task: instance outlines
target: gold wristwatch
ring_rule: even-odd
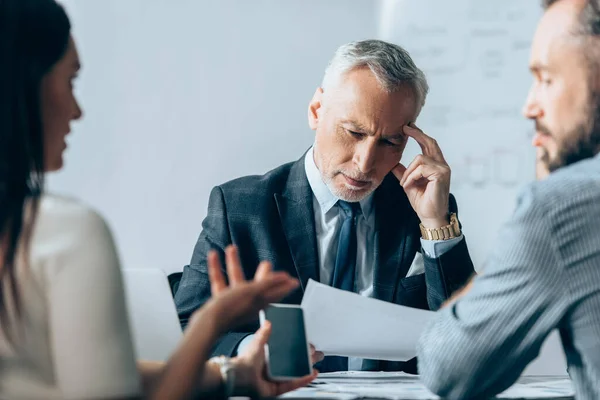
[[[421,223],[420,226],[421,234],[423,239],[428,240],[446,240],[450,239],[455,238],[461,235],[461,232],[456,213],[450,213],[450,224],[443,226],[439,228],[431,229],[425,228]]]

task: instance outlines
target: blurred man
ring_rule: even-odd
[[[264,260],[300,279],[302,287],[286,299],[287,303],[300,304],[308,278],[339,288],[386,301],[424,309],[436,309],[473,274],[473,267],[456,216],[456,202],[449,193],[450,170],[437,143],[414,125],[429,89],[424,75],[415,65],[407,52],[398,46],[375,40],[348,43],[338,49],[308,107],[308,125],[316,132],[314,145],[299,160],[279,167],[265,175],[244,177],[216,187],[211,194],[206,218],[189,266],[185,267],[183,277],[176,295],[177,308],[183,327],[191,314],[210,297],[206,263],[207,252],[212,248],[222,253],[227,244],[237,244],[247,278],[253,276],[259,261]],[[324,371],[354,369],[415,371],[415,363],[410,364],[329,357],[317,367]],[[215,353],[230,355],[242,350],[258,326],[254,324],[227,334],[216,348]],[[409,137],[417,141],[424,152],[406,167],[399,163]],[[317,361],[323,356],[313,351],[313,361]]]
[[[423,334],[418,348],[419,370],[426,385],[440,396],[454,399],[491,397],[512,385],[530,361],[537,357],[543,342],[554,327],[559,330],[578,399],[600,399],[600,211],[600,88],[600,0],[555,0],[544,2],[545,12],[538,26],[532,46],[530,64],[533,82],[524,110],[525,116],[535,122],[536,132],[533,143],[537,150],[537,173],[539,181],[531,184],[522,192],[514,215],[504,227],[484,271],[439,313],[435,321]]]

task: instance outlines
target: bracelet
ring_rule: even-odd
[[[232,396],[235,388],[235,371],[231,362],[231,358],[224,356],[218,356],[210,359],[209,362],[213,363],[219,366],[221,376],[223,385],[223,397],[228,398]]]
[[[450,239],[455,238],[461,235],[460,227],[455,212],[450,215],[450,223],[447,225],[439,228],[431,229],[426,228],[421,224],[419,225],[421,233],[423,239],[428,240],[446,240]]]

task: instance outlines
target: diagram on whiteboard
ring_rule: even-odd
[[[535,152],[530,143],[533,124],[520,114],[531,83],[528,67],[530,44],[541,10],[538,3],[519,0],[457,0],[450,2],[435,0],[383,0],[379,28],[379,38],[402,46],[409,51],[415,62],[426,74],[430,87],[429,98],[416,124],[425,132],[437,140],[452,170],[451,190],[459,202],[459,213],[476,267],[481,266],[494,241],[495,233],[512,212],[519,188],[534,179]],[[408,161],[419,152],[418,146],[412,145],[403,158]]]

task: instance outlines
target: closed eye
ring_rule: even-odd
[[[384,139],[380,142],[385,146],[392,146],[399,147],[403,146],[404,142],[403,140],[399,139],[394,139],[390,140],[388,139]]]
[[[538,72],[534,74],[537,82],[543,85],[550,85],[552,82],[552,80],[548,73],[540,73]]]
[[[346,131],[352,136],[358,139],[362,138],[366,135],[364,134],[359,132],[348,130]]]

